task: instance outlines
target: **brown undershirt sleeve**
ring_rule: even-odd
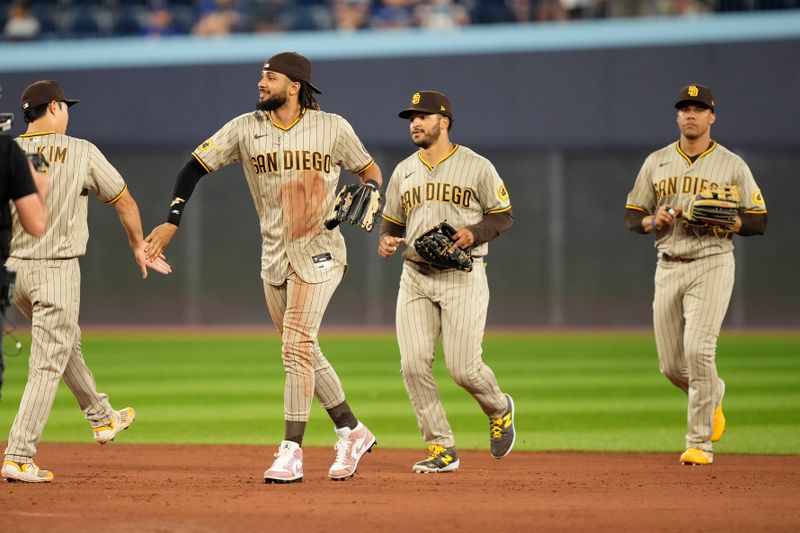
[[[384,218],[382,221],[380,229],[379,242],[386,236],[399,237],[403,237],[405,233],[405,227],[403,226],[387,220]]]
[[[507,211],[496,213],[490,213],[484,216],[482,221],[474,225],[468,226],[468,228],[472,233],[475,239],[474,246],[490,241],[509,229],[513,224],[513,215],[510,209]]]
[[[630,209],[626,208],[625,219],[626,225],[629,230],[644,234],[647,233],[642,224],[642,220],[648,215],[642,211],[634,209]]]
[[[764,234],[767,228],[767,213],[744,213],[739,216],[742,224],[738,234],[744,236],[759,235]]]

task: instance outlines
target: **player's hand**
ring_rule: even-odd
[[[401,244],[405,244],[405,239],[398,237],[388,236],[384,236],[381,240],[379,244],[378,251],[379,255],[384,258],[387,258],[393,255]]]
[[[146,244],[145,248],[147,260],[152,262],[159,258],[163,258],[163,252],[176,234],[178,230],[178,226],[168,222],[166,222],[153,229],[150,233],[144,240]]]
[[[453,246],[450,251],[455,251],[456,247],[466,250],[472,247],[475,242],[475,238],[472,232],[467,228],[461,228],[451,237],[455,241]]]
[[[660,206],[657,210],[654,216],[655,226],[658,231],[663,230],[672,226],[682,212],[682,208],[675,208],[668,206]]]
[[[146,280],[148,273],[148,268],[165,275],[169,275],[172,271],[171,266],[167,263],[163,254],[161,254],[153,260],[148,259],[146,253],[146,244],[143,240],[141,243],[133,248],[135,260],[142,274],[142,278]]]

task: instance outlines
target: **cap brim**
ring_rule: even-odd
[[[408,108],[401,111],[398,115],[400,118],[407,119],[411,117],[413,113],[432,114],[436,114],[440,112],[435,110],[430,109],[412,108]]]
[[[702,106],[709,109],[713,111],[715,109],[711,106],[710,106],[705,102],[699,100],[689,99],[684,99],[676,102],[675,106],[676,110],[685,104],[693,104]]]
[[[64,100],[68,107],[70,107],[79,102],[81,100],[68,99],[66,100]]]
[[[312,90],[314,92],[317,94],[321,94],[321,91],[315,86],[311,83],[310,82],[306,82],[308,85]]]

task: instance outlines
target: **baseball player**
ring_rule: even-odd
[[[725,429],[725,420],[722,408],[725,384],[718,375],[715,362],[717,341],[733,288],[735,269],[732,232],[744,236],[764,234],[767,224],[767,211],[763,197],[746,163],[738,156],[711,139],[711,127],[716,121],[715,102],[710,89],[697,83],[681,88],[675,103],[680,140],[652,153],[647,157],[627,198],[626,225],[632,231],[654,235],[658,258],[655,277],[654,326],[660,369],[672,383],[688,395],[688,430],[680,463],[687,465],[704,465],[713,463],[713,443],[721,438]],[[714,231],[713,227],[699,228],[680,222],[686,202],[702,190],[728,186],[737,186],[741,197],[739,213],[729,231]]]
[[[493,372],[482,360],[482,342],[489,298],[489,291],[483,259],[488,251],[488,242],[510,228],[513,222],[510,199],[502,179],[489,161],[466,147],[453,144],[449,137],[454,115],[448,97],[436,91],[419,91],[412,96],[411,105],[398,114],[409,121],[411,138],[419,150],[398,164],[393,173],[387,191],[378,254],[387,259],[402,245],[406,245],[396,309],[396,325],[404,383],[415,411],[419,428],[428,445],[428,456],[412,466],[413,472],[428,473],[456,471],[459,466],[454,437],[446,417],[432,373],[436,339],[442,335],[446,368],[454,381],[472,395],[489,418],[491,454],[499,460],[511,451],[515,440],[513,399],[499,388]],[[413,247],[414,240],[428,229],[444,220],[455,228],[454,246],[471,250],[474,266],[470,273],[452,269],[438,269],[425,263]]]
[[[59,381],[63,378],[93,428],[94,439],[102,445],[110,441],[135,420],[135,410],[130,407],[115,412],[106,395],[97,391],[94,378],[83,358],[78,320],[80,296],[80,273],[78,257],[84,255],[88,239],[87,212],[89,191],[116,209],[143,278],[147,278],[147,267],[167,275],[171,269],[161,256],[147,262],[138,207],[121,176],[94,145],[87,141],[66,135],[69,116],[68,108],[79,101],[67,99],[58,81],[44,80],[29,85],[22,94],[21,105],[29,129],[16,140],[26,153],[42,153],[49,162],[52,186],[47,202],[50,219],[42,236],[37,239],[25,234],[18,212],[14,212],[10,257],[5,265],[18,273],[13,303],[32,321],[32,340],[28,379],[18,412],[10,431],[1,475],[10,481],[47,482],[53,479],[53,473],[38,468],[32,460],[50,412]]]
[[[333,208],[337,183],[342,169],[348,170],[379,189],[381,181],[381,172],[344,117],[320,111],[315,95],[321,92],[312,84],[311,63],[304,57],[292,51],[272,56],[264,65],[258,85],[259,98],[254,111],[234,118],[199,146],[178,176],[167,222],[154,229],[148,237],[150,257],[157,257],[175,235],[184,209],[196,184],[201,177],[232,163],[241,162],[259,216],[262,239],[261,275],[269,313],[282,339],[282,357],[286,377],[284,393],[285,436],[278,449],[273,463],[264,473],[265,483],[287,483],[303,481],[303,456],[301,447],[313,396],[317,397],[332,418],[338,436],[336,457],[328,476],[337,481],[353,475],[361,458],[376,442],[374,435],[356,418],[347,402],[338,376],[320,350],[317,337],[324,312],[345,271],[346,263],[345,243],[338,227],[328,230],[323,227],[323,219]]]

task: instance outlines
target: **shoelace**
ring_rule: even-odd
[[[285,467],[293,456],[293,452],[287,448],[280,448],[275,454],[274,452],[274,457],[278,458],[282,458],[283,460],[280,464],[281,467]]]
[[[334,464],[337,465],[344,465],[344,462],[350,449],[351,443],[350,439],[344,439],[340,437],[338,441],[335,443],[334,447],[337,451],[336,458]]]
[[[430,445],[429,448],[430,456],[426,459],[429,461],[437,459],[445,450],[444,446],[436,445]]]
[[[490,428],[491,438],[496,440],[501,438],[503,430],[504,422],[504,417],[494,419],[490,419]]]

